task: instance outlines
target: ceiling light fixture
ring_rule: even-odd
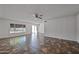
[[[33,15],[35,16],[33,17],[40,19],[42,19],[43,15],[37,13]]]

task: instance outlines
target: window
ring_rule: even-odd
[[[26,26],[22,24],[12,24],[14,23],[10,24],[10,33],[19,33],[27,31],[26,30],[26,28],[25,30]]]
[[[14,33],[15,28],[14,24],[10,24],[10,33]]]

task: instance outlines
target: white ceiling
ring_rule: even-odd
[[[74,5],[76,4],[72,5],[68,4],[70,5],[66,4],[67,5],[60,4],[62,5],[57,4],[59,5],[53,4],[38,4],[34,5],[36,4],[32,4],[26,5],[28,4],[22,5],[23,4],[19,5],[3,5],[3,10],[4,10],[3,14],[4,12],[4,17],[8,17],[13,18],[25,20],[33,20],[34,19],[33,15],[36,13],[44,15],[43,16],[44,21],[45,20],[49,20],[55,18],[66,16],[71,15],[77,14],[79,11],[79,5]]]

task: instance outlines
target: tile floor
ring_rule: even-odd
[[[0,54],[78,54],[79,52],[79,43],[78,43],[74,41],[72,41],[60,39],[48,37],[44,37],[43,35],[39,36],[41,35],[38,36],[34,34],[30,35],[16,37],[3,39],[0,39]]]

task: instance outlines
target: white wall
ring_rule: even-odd
[[[8,28],[9,30],[8,22],[4,20],[0,19],[0,38],[4,37],[5,35],[5,37],[9,35],[8,30],[9,32]]]
[[[53,37],[57,38],[61,38],[65,39],[72,40],[76,41],[76,16],[67,16],[69,17],[65,17],[56,19],[52,19],[46,22],[45,25],[45,36]]]
[[[4,9],[5,11],[4,5],[0,5],[0,17],[4,17],[4,11],[5,13]]]
[[[77,16],[77,40],[79,43],[79,13]]]
[[[44,33],[44,22],[40,23],[39,22],[38,31],[40,33]]]
[[[1,18],[0,21],[0,38],[11,37],[21,35],[26,34],[30,34],[31,32],[31,24],[26,22],[16,21],[17,20],[4,19]],[[10,33],[10,23],[21,24],[25,24],[26,26],[26,32],[25,33],[23,32],[24,33],[11,34]]]
[[[32,25],[39,25],[34,23],[28,22],[26,20],[26,22],[14,19],[6,18],[0,18],[0,38],[11,37],[25,34],[31,34],[32,30]],[[26,32],[24,33],[14,34],[10,34],[10,23],[21,24],[25,24],[26,26]],[[38,32],[40,33],[44,33],[44,23],[39,23],[40,25],[38,27]]]

